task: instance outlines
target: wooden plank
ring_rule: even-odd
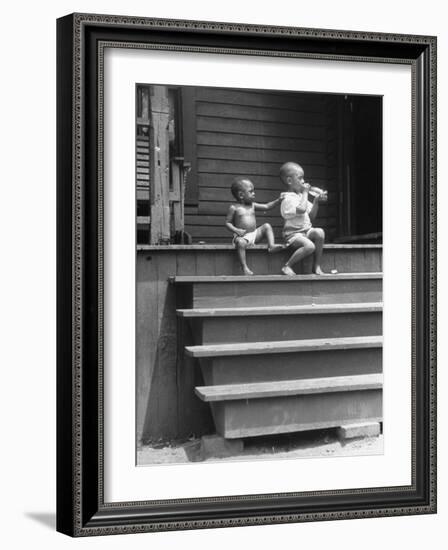
[[[137,216],[136,220],[137,226],[149,226],[150,222],[150,216]]]
[[[147,260],[147,255],[137,254],[136,287],[136,391],[137,395],[136,404],[137,444],[144,442],[161,436],[158,423],[158,398],[159,392],[157,370],[157,346],[159,335],[158,310],[157,267],[155,263]]]
[[[199,216],[217,216],[225,221],[225,217],[227,214],[230,205],[233,201],[233,197],[230,197],[225,200],[221,201],[205,200],[200,200],[198,212]],[[278,193],[271,193],[267,194],[259,193],[257,195],[257,200],[260,202],[268,202],[278,197]],[[213,195],[212,190],[206,190],[205,192],[207,196]]]
[[[295,92],[286,92],[277,93],[266,90],[247,90],[197,87],[197,99],[210,102],[227,103],[235,105],[244,105],[280,109],[293,109],[298,111],[315,112],[322,112],[325,107],[325,100],[320,96]]]
[[[311,305],[277,306],[245,307],[211,308],[179,309],[176,312],[179,317],[194,317],[205,318],[210,317],[215,318],[228,317],[269,316],[312,315],[354,313],[368,313],[381,312],[383,307],[382,301],[375,303],[360,303],[338,304],[315,304]]]
[[[370,336],[382,334],[382,316],[381,311],[372,312],[361,311],[357,312],[309,313],[301,314],[272,315],[267,314],[254,316],[201,317],[203,321],[202,333],[203,337],[202,344],[209,344],[247,342],[253,342],[267,340],[287,340],[321,338],[336,338],[354,336]],[[255,267],[255,263],[249,260],[249,267]]]
[[[224,133],[213,131],[208,132],[202,131],[197,134],[197,145],[205,145],[227,147],[236,147],[254,149],[262,149],[272,151],[295,151],[295,156],[303,152],[313,152],[325,154],[326,150],[325,142],[318,140],[299,139],[276,136],[278,137],[264,136],[253,134],[251,135]]]
[[[176,255],[177,268],[176,271],[179,275],[177,276],[195,276],[198,274],[196,262],[197,255],[197,251],[191,248],[190,250],[188,247],[186,249]]]
[[[235,250],[228,237],[226,237],[226,245],[221,238],[221,243],[215,244],[169,245],[138,245],[139,254],[149,253],[154,254],[173,254],[181,251],[182,256],[178,256],[179,260],[183,264],[182,259],[184,255],[190,257],[189,254],[195,251],[204,255],[208,255],[211,262],[217,253],[224,255],[228,258],[225,262],[230,266],[234,265],[238,267],[236,260]],[[334,256],[337,255],[341,257],[340,264],[345,254],[346,255],[360,254],[359,253],[372,255],[372,257],[379,256],[382,249],[381,245],[336,245],[328,244],[324,246],[323,267],[329,273],[330,266],[334,265]],[[272,275],[277,273],[280,274],[280,269],[290,254],[288,250],[273,254],[266,254],[266,244],[261,245],[257,245],[248,251],[248,256],[250,257],[255,254],[260,254],[265,260],[268,267],[266,272]],[[233,272],[232,268],[224,271],[217,271],[216,273],[222,275],[240,275],[239,271]],[[304,268],[311,268],[310,262],[304,261]],[[178,274],[193,275],[197,272],[180,272]],[[348,275],[341,272],[338,277]],[[255,304],[249,302],[248,306],[254,306]],[[334,275],[327,275],[326,278],[332,277],[333,279]],[[243,307],[245,304],[234,304]],[[267,305],[265,302],[258,305]],[[370,270],[375,273],[378,270]],[[224,308],[230,304],[224,304]],[[281,305],[279,304],[273,303],[272,305]],[[283,305],[293,305],[286,303]]]
[[[226,160],[198,159],[198,173],[241,174],[247,176],[278,176],[280,167],[287,159],[291,160],[289,156],[285,156],[283,160],[279,159],[279,161],[274,163],[268,162],[261,164],[257,162],[253,162]],[[307,178],[313,179],[318,178],[324,179],[326,176],[326,169],[325,165],[306,165],[306,172]]]
[[[197,226],[204,226],[209,227],[216,226],[223,227],[225,223],[225,213],[220,215],[186,215],[186,225]],[[267,214],[267,215],[262,212],[257,212],[257,224],[258,226],[265,223],[269,223],[272,225],[283,226],[283,220],[278,214],[275,216]],[[227,230],[227,234],[229,238],[232,238],[232,233]],[[228,208],[229,203],[225,204]],[[275,213],[275,210],[270,211]],[[227,207],[225,212],[227,213]]]
[[[296,158],[300,155],[300,162],[306,166],[313,165],[326,165],[326,157],[323,153],[313,152],[303,152],[284,150],[283,151],[273,150],[275,151],[258,148],[230,147],[219,147],[208,145],[200,145],[197,149],[198,158],[205,159],[259,162],[264,163],[268,162],[273,163],[281,163],[286,162],[292,158]]]
[[[271,282],[278,281],[284,283],[291,283],[295,281],[325,281],[348,280],[368,280],[377,279],[381,280],[383,276],[382,273],[364,273],[341,273],[327,276],[313,275],[299,275],[288,277],[277,275],[255,276],[204,276],[200,275],[194,276],[176,276],[170,277],[170,281],[175,284],[208,283],[229,283],[240,282],[244,283],[251,282]]]
[[[152,251],[154,252],[188,250],[212,251],[219,250],[233,250],[233,246],[224,244],[216,246],[212,245],[204,245],[168,244],[162,245],[142,245],[138,250]],[[348,245],[344,244],[336,244],[328,243],[323,246],[325,250],[334,252],[337,251],[344,251],[348,252],[352,250],[369,250],[374,251],[379,254],[381,253],[383,246],[380,244],[352,244]],[[264,249],[263,245],[255,246],[254,249]]]
[[[382,391],[378,389],[360,391],[327,393],[285,397],[218,402],[211,402],[212,408],[217,410],[215,416],[222,419],[217,428],[219,435],[228,438],[237,438],[273,434],[296,432],[308,430],[336,427],[349,423],[382,421]],[[281,410],[281,418],[278,417]]]
[[[241,176],[242,174],[236,171],[226,174],[212,173],[202,173],[198,174],[198,182],[199,186],[226,189],[230,196],[230,186],[232,181],[232,177]],[[276,174],[272,175],[265,174],[251,178],[254,184],[255,191],[260,188],[273,191],[283,192],[286,188],[280,179],[278,171]],[[318,178],[314,177],[312,181],[307,172],[307,179],[313,184],[327,189],[327,180],[324,178]]]
[[[324,126],[326,122],[325,112],[316,112],[312,113],[301,111],[286,109],[274,109],[267,107],[247,105],[240,105],[233,103],[223,103],[203,101],[197,101],[197,112],[198,116],[204,116],[220,118],[243,120],[269,122],[283,122],[306,126]]]
[[[233,197],[225,190],[221,190],[217,188],[201,188],[201,195],[206,198],[199,203],[199,207],[195,214],[199,216],[226,216],[230,204],[234,202]],[[280,190],[273,191],[256,188],[256,201],[260,203],[266,203],[278,198]],[[337,214],[337,205],[332,203],[327,203],[327,206],[319,209],[318,217],[335,217]],[[265,212],[257,210],[256,213],[257,217],[269,217],[275,215],[281,221],[279,206],[275,206],[272,210]]]
[[[197,121],[196,110],[196,95],[199,88],[187,86],[180,89],[182,107],[181,111],[182,117],[182,130],[183,152],[186,162],[190,162],[190,171],[186,180],[185,197],[186,204],[197,204],[197,163],[196,142],[198,135],[196,125]]]
[[[177,391],[177,325],[175,315],[175,289],[168,282],[168,277],[176,273],[176,257],[172,254],[162,254],[157,257],[156,263],[157,269],[157,321],[159,329],[157,344],[156,369],[157,383],[154,393],[151,394],[151,398],[157,400],[157,424],[159,432],[164,437],[177,437],[179,428],[178,424],[179,418],[178,404],[175,398]]]
[[[208,283],[193,285],[193,307],[219,307],[275,305],[290,305],[355,302],[364,301],[378,302],[382,300],[382,285],[380,279],[364,279],[342,280],[332,279],[332,274],[321,279],[299,281],[293,279],[287,283],[283,284],[268,281],[252,282],[248,284],[237,282],[227,284],[217,283],[211,285]],[[278,275],[286,280],[286,276]]]
[[[171,162],[172,190],[170,193],[170,200],[173,201],[173,222],[174,226],[173,228],[176,233],[184,230],[185,221],[184,218],[184,192],[185,194],[183,175],[183,167],[176,162]]]
[[[138,201],[147,202],[148,204],[149,200],[149,188],[143,188],[145,189],[137,188],[136,192],[137,200]]]
[[[187,232],[195,238],[203,238],[205,241],[211,237],[220,237],[222,242],[231,242],[233,237],[232,236],[222,222],[221,226],[197,226],[193,225],[188,222],[186,228]],[[282,224],[277,222],[272,224],[272,226],[281,229]],[[262,225],[264,221],[260,219],[258,225]],[[266,240],[263,241],[266,243]]]
[[[325,139],[325,127],[313,126],[304,126],[292,124],[273,122],[265,122],[245,120],[227,119],[201,116],[197,118],[197,132],[205,131],[209,132],[211,131],[244,135],[251,135],[287,137],[297,139],[321,140]]]
[[[263,382],[248,384],[234,384],[211,386],[195,387],[195,393],[204,401],[218,401],[265,398],[328,393],[357,391],[381,389],[383,384],[383,378],[382,374],[369,374],[350,376],[317,378],[301,380],[295,380],[268,382]]]
[[[214,202],[208,201],[202,201],[199,206],[199,217],[198,217],[190,222],[190,218],[188,216],[186,224],[195,225],[207,225],[200,222],[200,218],[209,216],[211,217],[215,217],[216,220],[224,220],[232,201],[229,199],[225,201],[218,201]],[[276,207],[266,214],[260,211],[256,212],[258,226],[267,221],[273,225],[275,225],[282,227],[283,221],[278,211],[278,207]],[[324,212],[315,219],[315,227],[328,227],[328,224],[332,224],[334,219],[336,216],[331,215],[331,209],[330,213]],[[265,203],[278,197],[278,193],[277,195],[273,193],[270,197],[257,193],[257,200],[261,203]],[[278,212],[277,218],[271,216],[268,214]],[[222,223],[217,222],[210,225],[222,225]]]
[[[233,273],[234,266],[236,259],[236,254],[229,254],[223,251],[217,251],[214,256],[215,266],[215,271],[216,275],[222,275],[229,274]]]
[[[374,249],[368,248],[362,249],[344,249],[334,249],[334,268],[341,272],[362,270],[366,272],[378,272],[382,270],[382,253],[380,249]]]
[[[166,86],[151,86],[150,106],[151,118],[151,141],[155,146],[153,162],[151,164],[151,224],[150,233],[151,244],[170,240],[169,178],[169,155],[168,132],[169,112],[168,89]]]
[[[185,348],[186,353],[191,356],[199,358],[204,357],[214,357],[268,354],[291,353],[319,350],[320,351],[360,348],[382,347],[382,336],[375,336],[352,337],[338,338],[317,338],[306,340],[271,341],[205,345],[201,346],[189,346]]]
[[[298,379],[316,378],[332,376],[346,376],[378,373],[382,373],[382,348],[353,348],[330,351],[316,351],[262,355],[226,356],[199,360],[204,374],[209,370],[211,382],[210,383],[204,375],[205,385],[228,384],[238,384]]]
[[[206,255],[202,254],[197,254],[196,259],[196,263],[197,273],[206,276],[214,276],[218,275],[215,270],[216,265],[213,256]],[[227,241],[228,229],[224,228],[207,228],[207,234],[210,234],[212,230],[218,230],[218,236],[221,229],[223,236]],[[194,228],[190,228],[190,231],[193,230],[192,234],[195,234]]]

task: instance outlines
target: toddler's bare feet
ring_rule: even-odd
[[[290,276],[294,276],[295,274],[295,272],[288,266],[283,266],[281,270],[284,275]]]
[[[243,271],[244,275],[248,275],[247,276],[255,274],[247,267],[243,267]]]
[[[325,274],[322,270],[320,266],[317,266],[317,267],[313,269],[313,273],[315,273],[317,275],[323,275]]]
[[[285,248],[283,245],[279,244],[274,244],[273,246],[269,247],[268,248],[268,252],[272,253],[277,252],[284,249]]]

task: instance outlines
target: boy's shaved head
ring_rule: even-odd
[[[244,191],[244,186],[245,182],[250,184],[250,180],[246,178],[242,177],[236,177],[233,181],[231,187],[231,192],[235,199],[239,200],[239,193],[240,191]]]
[[[302,167],[296,163],[292,162],[286,162],[281,166],[280,171],[280,178],[286,185],[288,176],[289,176],[297,170],[303,171]]]

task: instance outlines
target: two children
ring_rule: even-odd
[[[322,228],[313,228],[312,224],[318,212],[319,202],[326,200],[326,193],[320,190],[313,190],[315,197],[312,203],[307,199],[310,193],[310,185],[304,181],[304,171],[297,163],[287,162],[280,168],[280,178],[289,190],[281,194],[279,198],[266,204],[254,203],[255,196],[254,187],[251,181],[246,178],[236,178],[232,184],[231,191],[237,202],[230,206],[226,219],[226,226],[234,235],[233,242],[237,250],[239,260],[244,274],[249,275],[254,273],[247,267],[246,256],[246,248],[257,243],[266,237],[270,252],[282,249],[282,245],[275,245],[273,230],[268,222],[257,228],[256,223],[255,210],[267,211],[273,208],[281,202],[281,214],[284,219],[283,235],[286,246],[292,248],[294,252],[282,268],[282,273],[290,276],[296,274],[291,267],[306,257],[314,253],[313,273],[321,275],[323,272],[320,266],[325,235]]]

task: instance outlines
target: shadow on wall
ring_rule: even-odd
[[[146,367],[150,373],[149,390],[146,410],[141,439],[143,444],[151,443],[162,440],[185,439],[192,435],[199,436],[215,431],[209,406],[198,399],[194,392],[194,387],[204,385],[201,371],[195,360],[185,356],[183,347],[193,342],[193,336],[188,325],[176,317],[176,294],[174,285],[165,284],[161,290],[165,294],[159,297],[159,317],[160,323],[153,366],[147,364]]]

